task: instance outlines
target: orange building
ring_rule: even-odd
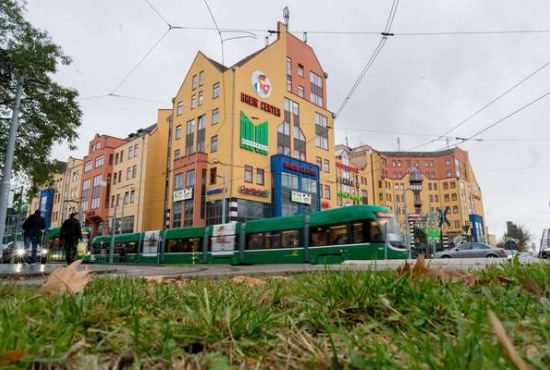
[[[126,143],[126,140],[106,135],[102,135],[96,134],[94,138],[90,141],[88,154],[82,159],[83,165],[81,183],[81,199],[80,203],[81,217],[86,224],[92,226],[91,235],[98,235],[107,230],[106,222],[108,221],[112,171],[114,160],[114,152],[117,147]]]

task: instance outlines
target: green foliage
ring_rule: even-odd
[[[25,176],[34,184],[43,184],[48,182],[55,171],[56,166],[49,158],[53,146],[65,142],[71,145],[77,137],[76,130],[80,124],[82,113],[76,99],[78,95],[76,90],[62,86],[52,79],[60,65],[68,65],[71,61],[53,41],[47,32],[35,28],[23,18],[24,5],[16,0],[0,0],[0,48],[10,58],[13,72],[10,80],[0,88],[0,163],[4,162],[18,75],[24,75],[23,95],[21,104],[20,125],[15,152],[14,173]]]
[[[516,243],[516,247],[518,251],[523,251],[527,250],[528,244],[532,236],[529,232],[524,226],[515,224],[511,221],[508,225],[508,229],[503,238],[504,243],[507,239],[512,239]]]
[[[550,308],[547,301],[523,288],[521,281],[528,279],[542,290],[542,296],[550,295],[550,264],[536,264],[529,266],[510,264],[478,272],[491,282],[488,286],[471,286],[462,282],[446,284],[433,277],[420,278],[412,282],[409,276],[398,276],[393,272],[357,271],[330,271],[293,275],[286,277],[265,277],[266,285],[249,286],[226,279],[201,278],[160,283],[128,278],[97,278],[75,297],[62,297],[58,300],[36,296],[36,287],[0,285],[0,356],[8,351],[21,350],[28,354],[15,367],[39,367],[84,368],[83,361],[106,364],[114,360],[136,368],[167,368],[177,363],[183,368],[269,368],[309,369],[328,368],[356,369],[361,368],[386,369],[414,368],[453,369],[514,369],[513,365],[499,345],[487,316],[487,308],[493,310],[503,323],[518,352],[533,368],[546,369],[550,367]],[[500,283],[499,277],[509,277],[510,284]]]

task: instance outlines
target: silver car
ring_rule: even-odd
[[[438,258],[506,258],[506,250],[498,248],[494,248],[486,244],[481,243],[477,242],[466,242],[457,247],[452,248],[436,253],[435,257]]]

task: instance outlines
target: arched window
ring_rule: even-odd
[[[294,158],[299,159],[303,161],[306,161],[306,141],[305,136],[302,131],[298,126],[294,126]]]

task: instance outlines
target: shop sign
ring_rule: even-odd
[[[156,257],[158,252],[158,247],[160,243],[161,239],[160,234],[160,229],[155,231],[146,231],[144,236],[143,247],[143,251],[142,256],[147,257]]]
[[[342,184],[348,186],[354,187],[354,181],[350,179],[342,178],[340,178],[339,181]]]
[[[311,195],[309,194],[300,192],[292,191],[291,194],[291,200],[292,202],[304,204],[311,205],[312,199]]]
[[[360,196],[347,193],[342,192],[338,192],[337,195],[338,197],[343,198],[344,198],[360,202],[362,201],[362,197]]]
[[[311,169],[305,167],[290,163],[287,162],[283,165],[285,169],[286,169],[301,173],[307,174],[312,176],[316,176],[317,174],[317,172],[315,170]]]
[[[256,125],[248,118],[244,112],[241,112],[240,117],[240,144],[241,148],[259,153],[259,154],[268,155],[268,121]]]
[[[173,194],[173,202],[177,202],[187,200],[189,200],[193,198],[193,187],[183,189],[179,190],[175,190]]]
[[[236,223],[227,223],[225,224],[215,225],[213,226],[211,242],[212,250],[212,254],[220,255],[227,254],[231,254],[234,252],[235,244],[235,229]]]
[[[330,202],[326,201],[323,201],[322,203],[322,207],[323,209],[327,209],[330,208]]]
[[[241,186],[239,190],[240,190],[240,193],[261,197],[267,198],[269,195],[269,191],[260,189],[249,188],[245,186]]]
[[[348,172],[352,172],[357,173],[359,172],[358,168],[352,166],[344,165],[343,163],[337,162],[336,163],[336,167]]]
[[[278,117],[282,116],[281,115],[281,111],[280,108],[278,108],[268,103],[259,101],[258,99],[251,96],[245,93],[241,93],[241,102],[243,102],[249,105],[253,106]]]
[[[214,189],[210,189],[206,191],[206,195],[211,195],[218,194],[222,192],[222,189],[220,188],[212,188]]]
[[[269,77],[264,72],[260,71],[255,71],[252,75],[252,85],[254,89],[260,98],[265,99],[269,98],[271,92],[272,86]]]

